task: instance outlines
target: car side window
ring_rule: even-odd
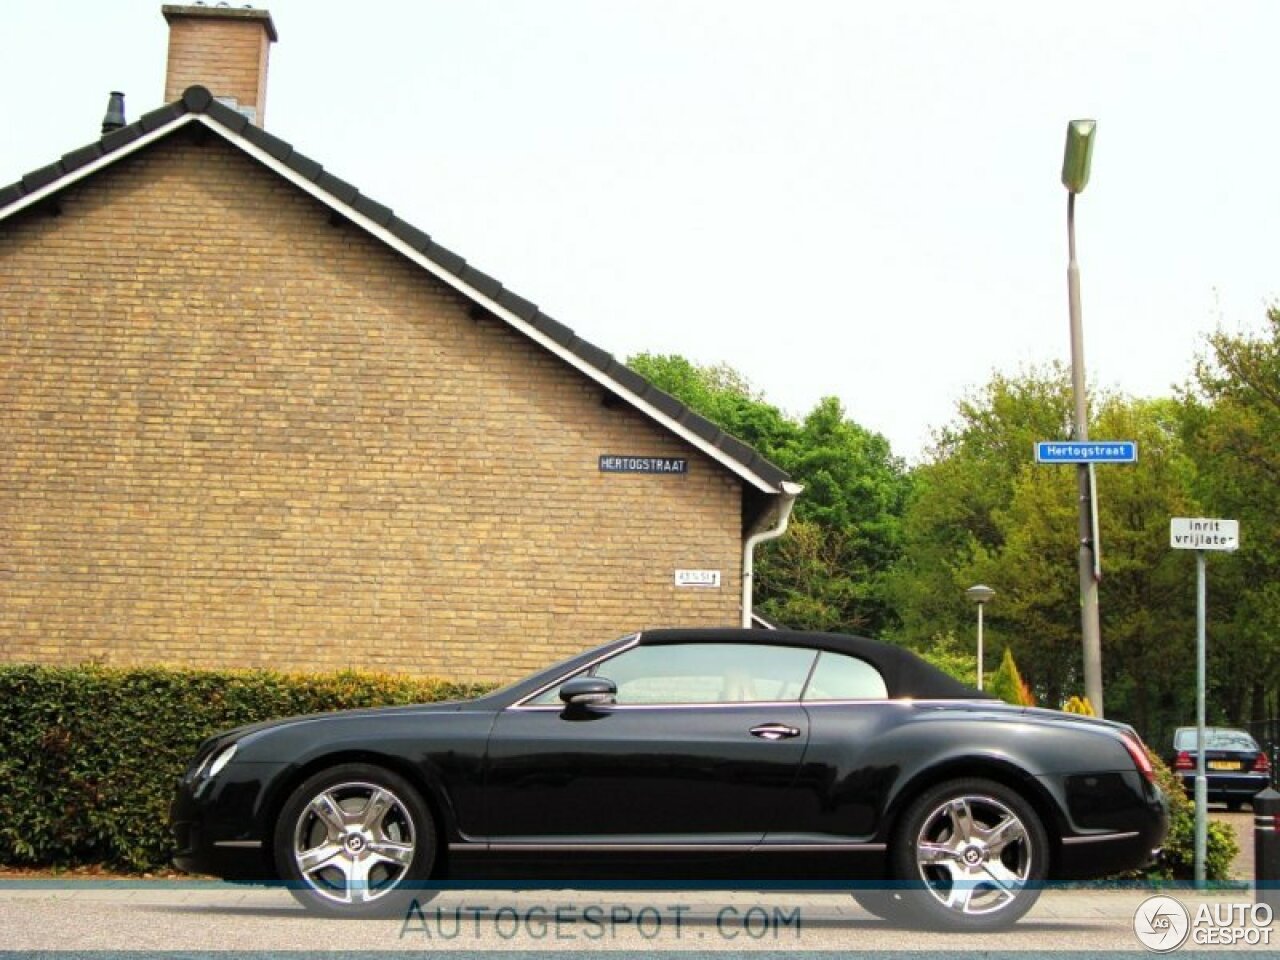
[[[617,704],[724,703],[797,700],[814,661],[815,652],[808,649],[757,644],[691,643],[634,647],[597,666],[593,673],[613,680],[617,687]]]
[[[804,648],[771,646],[762,644],[692,643],[633,647],[597,665],[589,673],[615,681],[618,705],[695,704],[798,700],[815,659],[815,652]],[[541,694],[531,704],[558,703],[558,686]]]
[[[870,664],[858,658],[828,651],[822,651],[803,695],[804,701],[827,700],[877,700],[887,698],[887,687],[881,674]]]

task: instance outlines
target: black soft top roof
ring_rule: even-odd
[[[712,628],[708,629],[661,629],[642,632],[638,642],[643,645],[694,643],[753,643],[826,650],[860,658],[874,666],[884,678],[889,697],[924,699],[990,699],[991,695],[964,684],[903,648],[867,638],[848,635],[787,630],[764,630]]]

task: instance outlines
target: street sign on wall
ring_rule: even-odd
[[[1177,549],[1231,551],[1239,548],[1239,525],[1238,520],[1209,518],[1172,518],[1170,528],[1170,546]]]
[[[1037,462],[1052,464],[1116,463],[1134,463],[1137,459],[1137,449],[1135,441],[1043,441],[1037,443],[1035,453]]]
[[[719,588],[721,584],[721,570],[699,569],[676,569],[674,575],[675,586],[680,587],[703,588]]]

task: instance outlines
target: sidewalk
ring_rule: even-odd
[[[0,949],[7,951],[115,951],[171,953],[175,951],[392,952],[415,951],[451,955],[482,951],[577,952],[587,950],[662,952],[672,951],[857,952],[926,951],[938,956],[998,951],[1115,953],[1145,952],[1134,932],[1134,913],[1153,892],[1148,889],[1102,890],[1046,890],[1031,914],[1010,931],[985,935],[941,934],[905,929],[866,914],[845,894],[708,892],[664,893],[448,891],[400,920],[337,921],[318,918],[299,909],[287,891],[192,882],[153,881],[148,883],[0,881]],[[1170,891],[1194,917],[1201,902],[1223,911],[1249,909],[1252,892],[1238,889],[1199,894],[1185,890]],[[1280,957],[1280,944],[1194,945],[1190,938],[1183,950],[1253,950]]]

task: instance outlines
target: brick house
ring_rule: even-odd
[[[639,627],[737,624],[750,609],[750,555],[756,541],[781,532],[798,488],[777,468],[485,274],[263,129],[268,53],[277,31],[266,10],[166,6],[171,33],[165,106],[119,129],[0,190],[0,653],[3,660],[375,669],[471,679],[503,679]]]

